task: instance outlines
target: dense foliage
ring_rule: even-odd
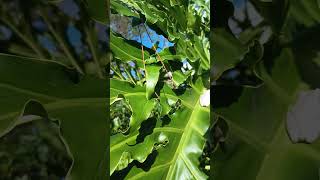
[[[0,17],[0,99],[1,106],[0,111],[0,153],[1,165],[0,179],[67,179],[71,180],[106,179],[107,159],[108,129],[106,107],[108,94],[106,66],[108,62],[107,55],[107,9],[105,1],[96,0],[84,1],[65,0],[61,1],[43,1],[1,0]],[[37,126],[43,124],[42,129]]]
[[[210,99],[208,91],[209,87],[210,62],[209,49],[209,1],[199,0],[179,1],[167,0],[161,1],[145,0],[139,1],[111,0],[112,13],[130,17],[133,28],[137,28],[138,35],[146,31],[147,36],[152,42],[152,49],[146,47],[141,37],[136,41],[127,39],[115,31],[111,31],[110,44],[114,59],[111,64],[110,95],[110,105],[116,107],[123,103],[123,107],[118,110],[128,112],[112,117],[111,124],[112,131],[118,131],[110,137],[110,174],[112,179],[205,179],[209,178],[205,170],[206,163],[203,155],[206,144],[206,139],[205,135],[210,125],[210,113],[208,105],[200,100],[202,95],[206,93],[206,102]],[[175,45],[158,49],[156,44],[149,32],[149,28]],[[131,114],[129,122],[124,114]]]
[[[91,0],[33,1],[11,0],[0,0],[0,104],[0,179],[21,179],[32,178],[81,180],[110,179],[204,179],[284,180],[319,179],[320,149],[316,108],[318,104],[320,67],[319,40],[320,5],[318,0],[299,1],[295,0],[232,0],[211,1],[213,10],[210,17],[209,0],[110,0],[111,14],[107,14],[109,1]],[[108,29],[105,25],[111,17],[128,23],[110,31],[110,37],[106,36]],[[161,37],[163,42],[155,41],[154,36]],[[211,106],[208,101],[211,88]],[[107,85],[110,80],[110,91]]]

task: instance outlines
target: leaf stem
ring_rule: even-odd
[[[144,69],[144,70],[146,74],[146,70],[144,56],[144,50],[142,42],[142,37],[140,29],[140,26],[138,26],[139,36],[140,36],[141,44],[142,58]]]
[[[131,74],[131,72],[130,74],[125,66],[124,69],[125,72],[128,76],[131,82],[135,85],[136,85],[136,84]]]
[[[88,43],[88,44],[93,56],[93,59],[95,63],[98,70],[97,69],[98,76],[102,79],[106,78],[103,76],[103,72],[101,68],[100,64],[98,60],[96,49],[96,47],[94,47],[92,34],[91,33],[88,28],[89,27],[85,27],[84,29],[86,34],[86,39]]]
[[[163,62],[162,58],[160,56],[157,52],[157,50],[155,46],[154,45],[153,40],[152,40],[147,28],[146,29],[146,25],[144,23],[143,25],[150,40],[153,45],[152,48],[155,52],[155,53],[157,56],[159,60],[167,73],[168,71],[164,63]],[[170,78],[171,79],[172,79],[171,75]]]
[[[45,58],[44,54],[41,51],[37,46],[35,42],[30,38],[29,38],[26,36],[15,27],[15,25],[8,20],[4,18],[1,18],[2,21],[10,27],[12,31],[16,33],[28,46],[30,46],[33,51],[41,58]]]
[[[81,67],[79,66],[77,62],[72,55],[63,39],[60,36],[55,30],[50,22],[47,18],[46,15],[41,12],[40,11],[40,15],[46,23],[47,24],[50,31],[56,39],[61,46],[61,47],[70,61],[71,63],[76,69],[79,73],[84,74],[84,73]]]
[[[114,73],[115,72],[117,76],[119,76],[121,80],[126,80],[122,77],[121,73],[120,73],[115,69],[111,66],[113,65],[110,65],[111,71],[112,69]]]
[[[142,77],[140,76],[139,69],[137,69],[135,68],[136,73],[140,81],[141,79],[142,81]]]
[[[157,52],[157,50],[153,42],[153,40],[152,40],[147,28],[146,29],[146,25],[144,23],[143,25],[150,40],[153,45],[152,47],[155,52],[156,55],[158,59],[161,63],[166,73],[167,73],[169,72],[164,63],[161,57]],[[176,86],[176,85],[172,78],[172,75],[169,75],[169,78],[171,82],[172,82],[174,87]]]

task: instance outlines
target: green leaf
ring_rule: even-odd
[[[95,20],[103,24],[107,24],[108,22],[108,13],[107,13],[109,8],[108,5],[109,7],[108,1],[96,0],[84,0],[87,5],[87,10],[90,16]]]
[[[248,51],[248,48],[247,48],[241,44],[239,40],[238,40],[231,34],[227,32],[223,29],[216,29],[212,31],[212,36],[215,40],[216,41],[212,42],[212,47],[214,51],[212,54],[213,78],[214,80],[218,79],[221,74],[225,71],[232,68],[243,59],[245,55]]]
[[[264,50],[262,45],[261,45],[259,41],[255,40],[248,44],[248,46],[249,50],[239,64],[237,64],[236,68],[231,70],[232,71],[235,71],[240,73],[235,81],[237,81],[237,85],[248,87],[257,87],[264,83],[263,82],[257,72],[257,66],[261,61],[263,57]],[[232,85],[234,82],[231,81],[231,83],[226,80],[229,72],[228,70],[227,72],[223,74],[221,78],[216,81],[216,84],[221,85]],[[246,70],[240,70],[239,72],[240,67]]]
[[[251,27],[247,29],[246,29],[239,34],[239,38],[238,39],[244,44],[250,43],[252,40],[260,38],[259,37],[264,31],[263,26],[259,26],[255,27]]]
[[[162,50],[158,53],[158,55],[155,54],[151,56],[149,60],[148,61],[152,63],[152,62],[156,62],[158,61],[157,57],[160,56],[162,61],[167,62],[165,61],[172,60],[183,61],[181,60],[187,57],[183,54],[175,54],[171,52],[170,48],[166,48]]]
[[[207,70],[210,69],[210,57],[209,48],[210,50],[209,44],[209,40],[204,37],[194,36],[195,44],[194,42],[194,47],[195,53],[196,51],[198,55],[196,56],[200,57],[201,65],[203,68],[203,69]]]
[[[180,39],[177,43],[177,54],[182,55],[182,57],[185,57],[188,58],[191,62],[200,61],[201,66],[204,70],[208,70],[210,66],[210,56],[209,54],[210,44],[208,40],[208,38],[204,37],[193,36],[192,40]]]
[[[63,132],[63,141],[66,143],[68,151],[73,160],[72,166],[66,178],[71,180],[94,179],[106,176],[102,168],[107,168],[104,162],[107,160],[106,151],[108,139],[107,128],[107,123],[105,109],[105,102],[107,101],[106,84],[106,80],[101,80],[86,76],[78,83],[74,83],[78,75],[74,70],[52,61],[41,60],[8,55],[0,54],[0,92],[2,95],[0,99],[0,103],[5,104],[0,111],[0,134],[3,135],[8,132],[17,125],[17,119],[21,110],[26,114],[31,114],[46,117],[45,108],[50,120],[58,120],[60,123],[60,127]],[[40,103],[35,103],[31,99],[35,100]]]
[[[214,160],[211,163],[213,168],[212,173],[213,178],[226,180],[240,177],[249,180],[264,180],[271,179],[276,180],[291,179],[295,180],[306,179],[319,179],[318,169],[320,161],[319,150],[319,141],[313,144],[292,143],[287,134],[285,121],[289,106],[295,101],[297,92],[303,89],[301,80],[295,68],[291,49],[284,49],[279,57],[275,61],[276,63],[270,76],[265,70],[262,64],[260,66],[260,75],[266,84],[258,88],[244,88],[242,94],[238,100],[228,107],[214,107],[214,114],[226,120],[229,127],[229,133],[225,143],[224,152],[219,148],[212,156]],[[291,66],[290,70],[286,71],[282,71],[284,66]]]
[[[176,86],[178,86],[185,82],[186,80],[190,75],[191,74],[186,75],[184,74],[180,71],[174,71],[172,75],[172,78]]]
[[[209,70],[210,66],[210,57],[209,53],[210,45],[208,37],[204,36],[209,33],[209,24],[203,23],[201,21],[201,16],[205,13],[198,13],[194,6],[196,6],[192,3],[197,3],[200,9],[208,13],[209,9],[205,6],[209,5],[201,1],[191,2],[179,3],[175,1],[173,2],[169,0],[159,1],[154,0],[150,1],[142,0],[144,1],[138,1],[120,0],[118,1],[127,5],[131,8],[142,13],[150,24],[153,24],[160,33],[165,33],[164,36],[171,40],[176,40],[176,54],[173,55],[167,50],[159,53],[160,57],[164,60],[180,60],[180,62],[182,58],[187,58],[193,62],[200,60],[201,66],[204,70]],[[197,18],[198,22],[198,26],[192,26],[188,28],[188,22],[187,17],[191,14]],[[157,56],[153,55],[150,59],[151,63],[156,62]]]
[[[156,103],[155,99],[148,100],[146,96],[146,92],[145,88],[138,86],[133,87],[127,82],[122,81],[113,79],[111,79],[110,84],[111,89],[110,93],[110,97],[111,103],[120,95],[124,96],[130,106],[132,110],[132,115],[130,119],[130,130],[129,128],[130,134],[128,135],[118,134],[111,136],[110,143],[110,174],[112,174],[115,170],[119,170],[124,168],[133,160],[135,155],[129,151],[131,151],[128,145],[129,143],[134,144],[139,131],[140,124],[150,116],[153,109]],[[136,160],[144,161],[146,157],[138,159],[136,156]]]
[[[159,78],[160,72],[161,67],[160,66],[152,65],[147,65],[146,68],[146,95],[147,99],[150,99],[154,92],[154,90]]]
[[[182,95],[178,96],[167,86],[165,86],[160,96],[161,100],[166,99],[174,102],[181,101],[181,107],[168,117],[171,119],[168,125],[163,125],[161,121],[157,121],[156,127],[153,129],[153,133],[145,138],[144,142],[129,147],[123,143],[121,143],[123,151],[131,151],[131,157],[140,157],[139,162],[142,158],[142,162],[151,151],[150,149],[157,150],[158,154],[154,162],[151,166],[150,170],[146,171],[137,167],[133,167],[126,178],[131,179],[149,179],[162,177],[162,179],[178,179],[182,177],[185,179],[207,179],[207,177],[199,168],[199,158],[201,155],[204,147],[205,141],[204,135],[209,127],[210,116],[209,108],[200,106],[200,96],[203,90],[203,86],[200,80],[198,80],[193,89],[189,89]],[[132,138],[128,138],[125,142],[134,142]],[[114,155],[112,152],[111,157]],[[161,102],[164,104],[167,102]],[[137,112],[140,109],[136,109]]]
[[[204,36],[209,32],[209,21],[203,22],[199,14],[195,9],[193,1],[188,1],[164,0],[160,1],[154,0],[149,1],[145,0],[140,1],[118,0],[117,2],[123,3],[134,11],[139,12],[141,18],[146,20],[146,23],[157,32],[175,43],[175,47],[164,49],[157,55],[153,54],[146,59],[146,87],[142,86],[131,86],[127,82],[116,80],[111,80],[111,102],[117,98],[123,96],[127,100],[131,107],[132,113],[130,124],[130,131],[125,134],[118,134],[111,136],[111,146],[110,150],[111,158],[111,175],[118,179],[118,174],[124,175],[126,179],[208,179],[207,175],[200,169],[200,156],[202,155],[206,140],[204,136],[210,124],[209,108],[200,106],[199,99],[205,88],[200,79],[189,84],[188,88],[184,91],[178,94],[173,91],[168,84],[174,82],[160,82],[156,98],[148,100],[152,95],[159,76],[159,69],[151,69],[151,64],[159,61],[158,55],[168,65],[168,69],[173,73],[172,79],[178,84],[185,82],[189,75],[180,74],[177,70],[184,59],[198,65],[194,67],[196,72],[207,72],[210,66],[209,45],[208,38]],[[137,52],[129,54],[138,54],[134,58],[123,55],[118,55],[118,60],[127,61],[128,59],[137,61],[138,68],[144,66],[141,60],[142,55],[140,51],[140,57]],[[188,22],[188,17],[192,14],[197,17],[193,21],[200,21],[198,22]],[[145,115],[138,119],[134,117],[134,113]],[[207,10],[209,9],[202,5],[198,8]],[[149,72],[156,74],[148,77]],[[120,47],[124,49],[125,46],[121,45]],[[150,87],[147,81],[151,82]],[[171,61],[181,61],[177,63]]]
[[[311,0],[307,1],[293,1],[295,2],[291,3],[290,10],[290,16],[294,18],[299,24],[302,24],[306,26],[307,27],[311,27],[319,23],[320,21],[320,14],[319,10],[320,8],[318,5],[318,4],[317,0]]]
[[[116,0],[112,0],[114,1],[111,1],[111,8],[116,10],[119,13],[126,16],[139,17],[139,15],[131,10],[126,6],[123,3],[115,1]]]
[[[127,82],[119,80],[111,79],[110,82],[110,90],[111,88],[110,95],[110,102],[114,102],[114,101],[119,95],[123,95],[126,100],[127,100],[133,111],[132,116],[130,120],[130,131],[132,130],[133,131],[137,129],[142,121],[147,119],[150,115],[155,105],[155,101],[154,99],[148,100],[146,97],[145,88],[138,86],[133,87]],[[140,109],[139,111],[135,111],[136,109]]]
[[[113,33],[110,33],[111,37],[110,38],[110,44],[111,50],[114,54],[114,57],[126,62],[129,61],[136,61],[138,66],[142,67],[143,66],[142,51],[138,43],[134,43],[133,41],[125,40],[124,38],[117,36]],[[149,57],[150,56],[148,51],[144,51],[144,60],[148,59]],[[131,43],[131,44],[129,43],[130,41]]]

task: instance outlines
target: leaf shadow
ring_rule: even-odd
[[[146,136],[147,136],[153,133],[153,131],[156,126],[157,119],[153,117],[148,119],[147,120],[142,122],[139,130],[139,135],[137,136],[136,143],[135,145],[143,142]]]
[[[167,115],[165,115],[165,116],[161,118],[161,122],[162,122],[161,126],[163,127],[169,124],[170,124],[171,120],[171,118]]]
[[[316,26],[309,28],[306,29],[302,27],[299,27],[303,30],[299,31],[302,33],[297,34],[292,44],[293,48],[294,59],[297,65],[297,67],[303,81],[304,81],[309,85],[310,85],[312,89],[319,88],[320,88],[320,83],[317,77],[319,77],[320,73],[320,66],[313,60],[319,56],[320,47],[317,45],[320,40],[320,36],[318,34],[320,29],[320,25],[316,25]]]
[[[228,86],[223,85],[219,86],[211,86],[212,91],[211,92],[211,99],[210,99],[212,106],[212,108],[216,108],[227,107],[238,100],[242,93],[243,89],[243,87],[239,86]]]
[[[124,169],[119,171],[115,171],[110,178],[110,180],[122,180],[126,178],[126,177],[134,166],[141,169],[146,172],[150,170],[152,165],[153,165],[159,153],[156,150],[149,154],[146,160],[142,163],[141,163],[136,160],[135,160],[131,163]]]

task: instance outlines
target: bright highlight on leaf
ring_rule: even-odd
[[[209,53],[209,41],[206,35],[209,34],[209,1],[202,0],[190,1],[165,0],[161,1],[153,0],[130,1],[126,0],[111,0],[113,10],[122,16],[135,15],[131,22],[136,28],[128,28],[130,33],[134,34],[138,31],[136,43],[126,39],[121,28],[117,29],[123,33],[118,33],[114,27],[111,34],[111,49],[120,68],[112,65],[112,73],[110,98],[113,103],[118,96],[124,96],[131,108],[132,112],[128,131],[111,135],[110,140],[110,171],[111,179],[116,179],[121,176],[125,179],[165,179],[169,180],[180,179],[188,179],[203,180],[208,179],[207,166],[203,163],[207,158],[202,158],[207,140],[205,135],[210,125],[210,111],[208,107],[210,103],[210,91],[205,89],[205,82],[209,81],[210,58]],[[132,60],[135,64],[137,78],[130,78],[129,73],[125,77],[120,74],[128,71],[126,64]],[[171,47],[158,48],[157,51],[146,48],[145,41],[164,46],[164,42],[170,41],[175,45]],[[156,37],[164,37],[163,41],[155,38]],[[122,37],[115,35],[122,34]]]
[[[146,96],[149,100],[150,99],[154,92],[155,87],[158,81],[159,76],[160,72],[158,71],[162,68],[159,66],[149,65],[147,66],[146,67]]]
[[[209,90],[205,90],[201,96],[200,99],[200,105],[206,107],[210,105],[210,88]]]

